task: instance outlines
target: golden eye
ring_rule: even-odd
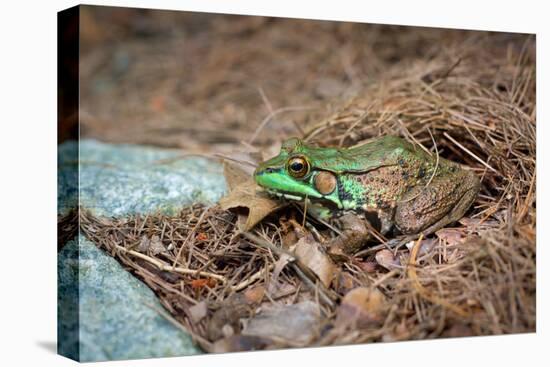
[[[289,160],[287,166],[288,171],[293,177],[297,178],[301,178],[305,176],[309,171],[309,164],[305,158],[301,157],[294,157]]]

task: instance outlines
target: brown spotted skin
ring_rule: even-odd
[[[403,195],[410,183],[409,180],[403,180],[403,168],[398,166],[390,166],[377,169],[367,173],[353,176],[355,180],[366,188],[366,192],[362,201],[362,207],[370,209],[385,209],[394,206],[397,199]]]
[[[432,232],[448,224],[461,218],[476,198],[480,185],[478,178],[472,172],[464,170],[458,164],[441,158],[433,178],[432,177],[435,166],[434,162],[409,160],[406,164],[401,164],[383,167],[361,174],[350,174],[343,176],[343,181],[351,181],[356,185],[353,190],[346,189],[341,191],[340,195],[343,200],[349,199],[356,206],[351,209],[368,213],[374,213],[380,218],[381,232],[385,235],[394,225],[402,234],[411,234],[423,232]]]
[[[457,169],[445,176],[436,176],[428,186],[417,186],[408,191],[397,206],[395,211],[394,222],[397,228],[404,234],[412,234],[421,233],[428,234],[434,232],[448,224],[458,220],[462,217],[474,201],[479,191],[480,183],[478,178],[473,172]]]

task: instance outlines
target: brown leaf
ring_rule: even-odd
[[[142,236],[141,240],[136,250],[142,253],[146,253],[150,246],[150,239],[145,235],[143,236]]]
[[[383,250],[378,251],[375,256],[376,262],[380,265],[388,270],[392,270],[399,267],[401,265],[399,259],[395,257],[392,251],[387,249],[383,249]]]
[[[252,335],[287,342],[292,345],[306,345],[318,334],[320,326],[320,311],[319,306],[315,303],[310,301],[306,301],[300,303],[282,306],[277,306],[263,311],[249,320],[241,333],[244,335]]]
[[[190,318],[191,318],[193,322],[197,323],[204,318],[207,314],[207,306],[205,301],[202,301],[190,307],[189,310]]]
[[[455,324],[443,333],[442,337],[450,337],[454,338],[459,337],[463,337],[476,335],[476,334],[469,326],[462,324]]]
[[[336,281],[334,286],[335,290],[339,293],[345,293],[349,292],[353,288],[357,287],[357,283],[349,273],[345,272],[340,272],[339,276],[335,279],[338,281]]]
[[[233,333],[238,334],[240,330],[240,319],[249,316],[253,311],[252,307],[241,301],[229,299],[224,302],[208,321],[207,332],[208,337],[211,341],[215,341],[227,335],[227,330],[232,329]]]
[[[439,230],[435,233],[437,237],[451,246],[459,245],[462,241],[464,233],[464,231],[459,229],[449,228],[444,228]]]
[[[372,273],[376,272],[377,264],[377,262],[373,261],[358,261],[357,264],[361,269],[367,273]]]
[[[389,309],[384,295],[379,290],[363,287],[359,287],[352,290],[346,294],[337,310],[336,324],[342,326],[350,326],[362,328],[374,325],[383,321],[386,311]]]
[[[251,175],[236,164],[230,163],[226,161],[224,163],[224,176],[229,188],[229,191],[232,191],[242,184],[250,179]]]
[[[269,283],[267,288],[269,293],[273,293],[278,286],[278,279],[281,272],[288,263],[295,260],[289,255],[284,253],[279,257],[274,267],[274,269],[271,275]]]
[[[437,239],[432,238],[428,239],[422,240],[417,256],[421,256],[427,254],[434,248],[437,243]],[[406,244],[407,249],[411,252],[416,243],[415,241],[411,241]]]
[[[252,316],[262,300],[265,293],[265,289],[262,285],[256,287],[250,288],[243,292],[233,293],[219,305],[219,309],[216,310],[208,321],[207,332],[208,338],[212,341],[235,334],[239,334],[241,328],[240,319]]]
[[[214,343],[210,352],[217,353],[235,352],[244,351],[249,351],[265,349],[266,346],[272,344],[272,341],[268,339],[256,336],[246,335],[242,335],[234,335],[220,339]]]
[[[301,238],[295,245],[294,252],[300,261],[302,263],[312,270],[317,276],[325,287],[329,287],[332,281],[336,276],[338,269],[330,258],[322,249],[321,243],[316,242],[313,236],[309,235]]]
[[[265,292],[265,288],[262,286],[258,286],[251,288],[247,289],[244,293],[244,295],[246,302],[252,304],[261,302],[264,296]]]
[[[151,237],[149,252],[150,250],[151,254],[156,255],[160,253],[168,251],[166,249],[166,248],[157,235],[155,235]]]
[[[284,248],[287,248],[293,245],[297,242],[299,237],[298,236],[295,231],[289,231],[282,236],[282,244]]]
[[[166,252],[167,250],[163,243],[160,240],[159,236],[154,235],[150,238],[144,235],[141,239],[140,243],[137,248],[138,251],[144,253],[151,253],[152,255],[156,255],[163,252]]]
[[[273,300],[288,296],[292,294],[295,294],[297,290],[297,287],[291,284],[287,283],[279,283],[270,295],[270,296]]]
[[[384,342],[392,342],[405,340],[410,339],[411,335],[411,331],[409,327],[407,327],[407,325],[404,319],[401,322],[392,328],[394,329],[381,337]]]
[[[262,193],[257,193],[256,184],[252,177],[241,170],[234,164],[225,163],[224,168],[224,174],[231,192],[226,196],[220,199],[220,205],[223,210],[243,208],[248,210],[248,214],[247,219],[241,229],[247,231],[254,227],[258,223],[268,215],[286,205],[282,202],[270,199]]]

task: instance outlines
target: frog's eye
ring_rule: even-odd
[[[301,157],[294,157],[289,160],[287,166],[288,171],[290,175],[296,178],[301,178],[305,176],[309,171],[309,164],[305,158]]]

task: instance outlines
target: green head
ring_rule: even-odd
[[[327,158],[332,157],[337,154],[337,150],[330,148],[319,148],[307,146],[298,138],[290,138],[283,142],[279,155],[259,164],[254,173],[254,177],[257,184],[266,189],[269,193],[290,199],[297,200],[309,199],[313,201],[322,201],[334,204],[338,208],[343,208],[338,195],[338,185],[336,173],[321,167],[321,162],[325,162]]]

